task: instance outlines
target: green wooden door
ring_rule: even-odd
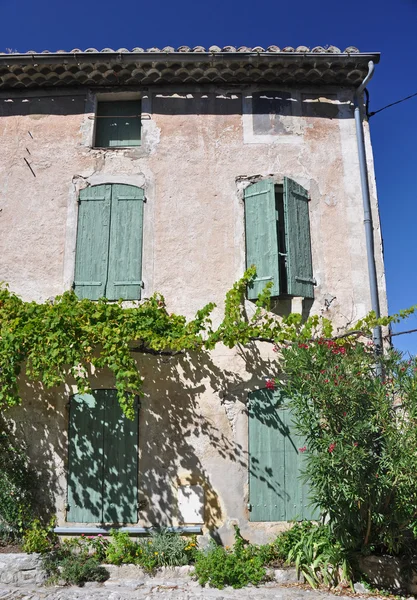
[[[138,413],[136,405],[134,421],[127,419],[123,414],[116,396],[112,390],[106,390],[107,396],[105,404],[104,439],[103,516],[103,521],[107,523],[133,523],[137,521],[137,507],[138,501],[137,494],[138,462]]]
[[[277,217],[274,181],[267,179],[248,186],[245,190],[244,200],[245,204],[245,227],[247,268],[255,264],[257,271],[256,278],[248,290],[248,299],[257,299],[267,283],[272,282],[271,296],[278,296],[280,292],[279,280]]]
[[[106,288],[106,297],[111,300],[123,299],[128,300],[141,298],[142,246],[143,214],[144,190],[134,186],[122,184],[113,184],[112,188],[110,241],[109,254],[108,280]]]
[[[318,518],[318,514],[309,506],[308,487],[300,478],[300,474],[304,467],[305,453],[299,450],[305,446],[304,440],[295,432],[291,411],[279,391],[260,389],[249,394],[249,497],[251,521],[286,521]]]
[[[102,492],[103,470],[103,431],[104,405],[92,394],[74,395],[70,404],[69,427],[68,502],[67,520],[73,522],[102,522]]]
[[[137,523],[138,453],[138,411],[136,405],[135,418],[132,422],[124,416],[118,402],[115,390],[94,390],[92,394],[76,395],[71,399],[70,408],[68,477],[68,500],[67,521],[86,523]]]

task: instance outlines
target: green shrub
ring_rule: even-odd
[[[105,561],[110,564],[118,565],[125,564],[138,563],[140,547],[138,543],[132,540],[127,532],[112,530],[111,533],[111,539],[105,550]]]
[[[194,561],[197,547],[195,536],[190,540],[183,539],[178,533],[170,532],[165,529],[160,529],[153,533],[149,539],[137,542],[131,539],[128,533],[112,529],[110,542],[91,540],[87,539],[87,543],[94,552],[108,563],[117,565],[126,564],[137,564],[150,573],[158,567],[167,566],[172,567],[186,565]]]
[[[110,542],[100,534],[96,536],[88,536],[87,538],[83,537],[83,542],[91,552],[94,557],[100,562],[105,562],[106,558],[107,552]]]
[[[88,581],[95,581],[100,582],[108,579],[109,575],[108,571],[101,565],[99,560],[96,556],[89,554],[88,545],[85,541],[74,538],[66,541],[52,551],[43,555],[42,561],[42,565],[49,579],[49,583],[56,583],[63,580],[66,584],[81,586]]]
[[[305,479],[309,481],[312,499],[326,517],[337,540],[346,548],[354,551],[387,553],[395,555],[415,551],[417,546],[417,453],[412,450],[417,447],[417,357],[405,362],[397,351],[389,350],[377,358],[382,376],[377,375],[374,346],[351,340],[320,339],[314,342],[294,344],[282,350],[283,362],[279,369],[286,373],[285,395],[291,398],[298,432],[305,438],[307,447]],[[402,406],[395,408],[399,400]]]
[[[219,589],[229,586],[236,588],[242,588],[249,584],[257,585],[266,579],[266,571],[263,564],[263,559],[259,551],[259,547],[248,543],[241,537],[239,529],[236,527],[236,537],[234,547],[230,550],[214,543],[213,541],[207,549],[199,552],[196,557],[195,564],[195,574],[199,581],[200,585],[208,584]]]
[[[165,529],[154,532],[151,538],[150,551],[153,552],[159,566],[167,566],[172,567],[177,566],[181,566],[189,564],[193,554],[192,550],[194,542],[193,541],[189,542],[185,539],[181,537],[178,533],[170,532]]]
[[[335,539],[327,525],[317,525],[310,523],[303,524],[294,526],[292,536],[291,529],[281,542],[277,540],[277,545],[281,544],[287,554],[287,562],[296,566],[298,574],[303,576],[310,585],[314,588],[321,584],[331,587],[335,587],[340,583],[349,583],[352,587],[352,573],[347,552],[342,547]]]
[[[109,576],[108,571],[102,566],[100,564],[97,558],[83,553],[77,554],[73,553],[60,562],[61,571],[60,572],[60,578],[64,580],[67,584],[78,585],[82,586],[86,582],[90,582],[94,581],[99,582],[105,581]]]
[[[294,522],[291,527],[278,535],[273,544],[279,557],[288,563],[288,557],[290,552],[298,542],[310,534],[315,526],[311,521]]]
[[[37,479],[33,470],[29,467],[26,452],[17,445],[7,425],[0,418],[0,538],[10,541],[20,538],[23,531],[35,516],[35,492]]]
[[[53,547],[57,540],[57,537],[52,530],[55,523],[55,518],[52,518],[46,526],[38,519],[34,519],[26,530],[24,531],[22,548],[24,552],[33,553],[44,553],[50,551]]]

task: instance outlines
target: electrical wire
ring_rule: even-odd
[[[369,118],[382,111],[388,108],[401,103],[412,98],[417,96],[417,92],[415,93],[410,95],[402,99],[389,104],[378,110],[368,113],[369,97],[368,93],[367,95],[366,110],[367,117]]]

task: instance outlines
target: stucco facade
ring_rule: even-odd
[[[308,190],[313,271],[315,280],[314,299],[290,298],[275,301],[274,310],[279,313],[323,314],[340,326],[356,321],[371,309],[356,134],[353,113],[354,86],[298,84],[280,82],[233,85],[184,83],[102,90],[89,87],[0,91],[0,137],[3,145],[0,160],[0,278],[25,300],[44,301],[70,288],[74,279],[78,200],[80,189],[104,183],[127,183],[145,189],[143,240],[143,298],[157,291],[165,296],[168,310],[190,317],[207,302],[216,302],[215,320],[220,318],[225,294],[245,270],[244,189],[252,182],[271,177],[278,185],[287,176]],[[178,488],[187,484],[204,488],[204,528],[218,531],[226,543],[231,541],[232,523],[239,523],[244,535],[257,542],[266,539],[283,525],[278,522],[249,522],[248,503],[248,432],[247,397],[250,392],[261,387],[274,370],[274,354],[267,344],[255,343],[244,350],[219,347],[209,354],[170,358],[138,355],[137,360],[145,379],[139,419],[139,525],[176,525],[182,522],[178,509]],[[23,405],[11,414],[19,431],[26,439],[35,464],[42,474],[57,510],[58,525],[66,526],[68,399],[75,390],[70,381],[60,389],[45,391],[22,380]],[[131,149],[94,149],[95,101],[114,96],[142,99],[142,145]],[[369,130],[365,127],[381,310],[387,310],[381,239]],[[109,373],[95,372],[91,375],[93,388],[111,388],[114,384]],[[265,95],[275,99],[274,110],[265,113],[261,99]]]

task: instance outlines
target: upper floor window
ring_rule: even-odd
[[[105,297],[111,300],[139,300],[141,297],[143,217],[144,190],[135,186],[123,184],[106,184],[89,187],[81,190],[79,198],[78,225],[76,247],[74,290],[79,297],[94,300]]]
[[[98,101],[97,106],[95,132],[95,147],[126,147],[139,146],[141,143],[141,102],[138,100],[108,101]]]
[[[256,278],[248,291],[248,299],[257,299],[267,283],[272,282],[271,296],[287,295],[313,298],[315,281],[313,277],[309,213],[309,198],[307,190],[289,178],[284,178],[283,185],[276,185],[272,179],[262,180],[247,187],[244,194],[245,208],[246,256],[247,266],[255,265],[257,270]]]

